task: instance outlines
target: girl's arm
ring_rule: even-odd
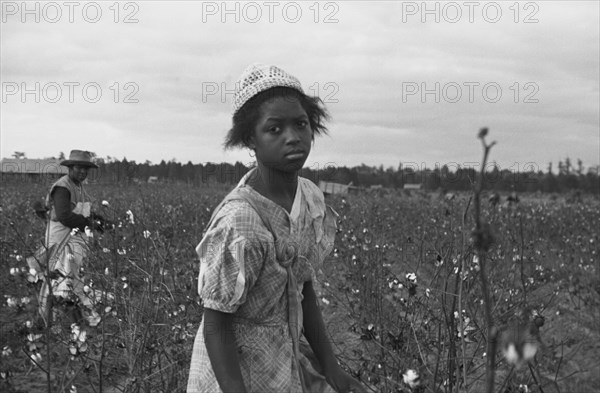
[[[204,338],[208,355],[217,380],[221,389],[225,393],[246,393],[240,367],[235,338],[233,332],[232,315],[211,309],[205,309],[203,317],[205,319],[204,324]]]
[[[351,392],[356,393],[367,393],[361,384],[344,371],[340,367],[334,354],[332,348],[318,304],[317,298],[313,286],[312,281],[304,282],[303,293],[303,302],[302,300],[304,334],[310,345],[323,370],[323,374],[326,378],[328,383],[337,391],[341,393]]]

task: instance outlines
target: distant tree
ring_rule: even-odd
[[[168,174],[168,170],[167,163],[163,160],[161,160],[160,164],[159,164],[156,172],[156,176],[157,176],[160,178],[165,178]]]
[[[125,156],[122,161],[118,162],[118,161],[115,163],[117,175],[117,182],[119,182],[126,181],[127,177],[127,170],[129,166],[129,161],[128,161]]]
[[[192,162],[188,160],[187,164],[184,165],[182,169],[183,180],[188,183],[192,183],[194,179],[194,166]]]
[[[167,176],[171,182],[172,181],[182,180],[182,167],[180,163],[179,163],[174,159],[172,159],[167,165],[168,169],[167,172]]]
[[[560,175],[565,174],[565,169],[562,161],[559,160],[558,165],[559,176]]]
[[[236,182],[240,182],[239,181],[249,170],[244,164],[238,161],[235,165],[235,172],[237,177],[236,178]]]
[[[571,173],[571,171],[572,165],[569,157],[568,156],[565,160],[565,170],[567,175]]]
[[[470,190],[476,174],[475,168],[463,167],[450,168],[446,165],[436,165],[433,170],[400,164],[397,169],[390,167],[385,169],[381,166],[369,166],[362,164],[351,168],[329,166],[319,169],[303,168],[301,175],[316,183],[322,180],[367,187],[374,185],[382,185],[386,187],[401,187],[406,183],[421,183],[426,190],[441,189],[447,191]],[[235,184],[250,169],[238,161],[234,165],[227,163],[193,164],[189,161],[184,165],[173,159],[168,162],[162,161],[158,164],[152,164],[149,160],[140,165],[133,161],[129,161],[125,158],[121,161],[108,155],[106,160],[96,159],[100,167],[97,172],[97,178],[102,182],[131,182],[134,177],[145,180],[150,176],[156,176],[174,182],[183,182],[203,186],[216,183]],[[521,171],[502,169],[496,164],[486,172],[486,182],[495,192],[561,192],[578,191],[598,194],[600,189],[599,166],[593,166],[586,169],[579,158],[574,167],[568,158],[558,162],[558,174],[553,173],[553,162],[548,163],[547,172],[525,168]],[[25,153],[15,152],[14,158],[25,158]]]
[[[559,186],[558,181],[555,175],[550,171],[544,176],[543,180],[542,191],[547,192],[558,192],[559,190]]]
[[[600,166],[596,166],[595,168],[593,167],[588,168],[587,174],[585,176],[585,181],[586,187],[585,189],[587,192],[591,192],[597,195],[600,195],[600,180],[599,176],[600,172]]]
[[[137,164],[136,166],[135,177],[143,181],[147,181],[147,180],[150,175],[150,165],[149,165],[147,160],[143,163]]]
[[[59,153],[58,160],[65,160],[65,156],[64,152],[60,151],[62,152]]]
[[[497,163],[495,161],[492,168],[492,169],[488,171],[484,174],[486,184],[491,188],[491,189],[496,190],[500,187],[501,183],[501,172],[499,167]]]
[[[347,167],[344,166],[336,168],[335,176],[334,181],[343,184],[349,184],[353,179],[351,171],[347,168]]]

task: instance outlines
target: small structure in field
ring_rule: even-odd
[[[321,191],[325,194],[334,195],[347,195],[349,190],[350,185],[346,185],[338,183],[322,181],[319,181],[319,187]]]
[[[404,190],[421,190],[422,186],[422,184],[404,184],[403,187]]]
[[[495,206],[499,204],[500,200],[500,196],[497,192],[493,192],[488,198],[488,202],[493,206]]]
[[[456,198],[456,194],[451,192],[448,192],[444,194],[444,200],[447,201],[451,201],[455,199]]]
[[[149,184],[153,184],[158,183],[158,177],[156,176],[149,176],[147,180],[148,185]]]
[[[362,187],[354,186],[352,181],[348,184],[343,184],[323,181],[319,181],[319,187],[322,192],[327,195],[339,195],[356,194],[360,192],[366,190]]]
[[[515,204],[520,202],[519,196],[518,196],[516,192],[512,192],[506,199],[509,204]]]

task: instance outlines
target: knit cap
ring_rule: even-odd
[[[304,93],[299,80],[295,77],[289,74],[277,66],[258,63],[254,63],[245,69],[236,84],[233,106],[234,115],[246,102],[259,93],[274,87],[287,87],[295,89],[302,93]]]

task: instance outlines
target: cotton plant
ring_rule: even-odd
[[[419,387],[420,385],[421,387],[421,380],[419,375],[417,371],[413,369],[407,369],[402,375],[402,377],[403,383],[407,385],[410,389],[414,389]]]

